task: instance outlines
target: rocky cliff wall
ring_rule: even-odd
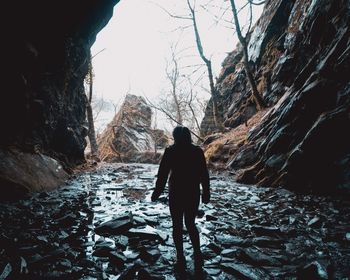
[[[261,18],[250,36],[249,47],[249,55],[259,89],[270,108],[260,123],[251,130],[245,143],[227,161],[228,168],[245,169],[238,178],[242,182],[276,186],[281,185],[300,190],[309,189],[323,191],[332,191],[336,189],[350,189],[350,110],[350,80],[349,76],[350,66],[350,2],[345,0],[334,1],[322,0],[272,0],[267,3]],[[249,97],[250,92],[242,65],[242,52],[238,46],[223,62],[223,68],[216,85],[220,95],[226,127],[234,128],[255,114],[256,110]],[[207,134],[213,131],[209,106],[202,124],[202,133]]]
[[[15,147],[14,151],[24,151],[28,153],[46,154],[59,160],[67,167],[76,165],[84,160],[85,137],[87,132],[87,127],[85,123],[85,108],[86,98],[84,94],[83,81],[87,72],[89,50],[95,39],[96,34],[104,27],[112,15],[113,7],[119,0],[108,0],[104,1],[92,0],[88,1],[78,0],[73,1],[63,0],[52,1],[36,0],[19,2],[13,1],[7,1],[3,3],[1,20],[4,31],[2,35],[2,67],[3,71],[1,87],[2,91],[0,106],[0,125],[1,129],[0,148],[5,151],[11,147]],[[11,156],[12,153],[1,153]]]

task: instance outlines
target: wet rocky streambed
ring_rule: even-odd
[[[165,194],[156,204],[149,201],[157,169],[156,165],[116,165],[102,165],[93,173],[85,173],[73,179],[65,186],[53,192],[36,194],[32,197],[15,202],[0,204],[0,280],[5,279],[175,279],[173,268],[175,252],[171,235],[171,223]],[[207,205],[201,205],[197,220],[205,262],[205,279],[350,279],[350,202],[324,197],[305,195],[296,195],[284,189],[259,188],[238,184],[227,178],[213,175],[211,179],[212,201]],[[197,279],[193,274],[192,253],[188,235],[184,236],[189,279]]]

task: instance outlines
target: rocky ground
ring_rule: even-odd
[[[48,193],[41,193],[20,201],[0,204],[0,279],[175,279],[173,268],[175,252],[171,236],[171,224],[165,196],[157,203],[150,203],[150,195],[157,169],[156,165],[118,165],[102,165],[97,171],[80,175],[61,189]],[[296,195],[283,189],[258,188],[234,183],[228,178],[213,175],[211,179],[212,189],[212,203],[200,206],[197,222],[201,233],[202,248],[205,258],[205,279],[350,279],[350,202],[334,198],[305,195]],[[186,256],[188,263],[188,279],[198,279],[193,274],[191,246],[187,235],[185,239]]]

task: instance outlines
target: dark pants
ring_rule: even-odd
[[[174,192],[170,191],[169,198],[169,203],[170,211],[172,219],[173,227],[173,238],[175,245],[178,259],[183,258],[184,254],[183,249],[183,219],[185,219],[185,224],[190,237],[194,252],[194,255],[200,255],[200,243],[199,234],[195,224],[195,218],[197,214],[199,205],[200,196],[199,189],[190,193],[178,192]]]

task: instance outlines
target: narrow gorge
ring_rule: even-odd
[[[224,131],[217,130],[213,115],[213,99],[209,100],[200,124],[200,136],[210,174],[212,197],[210,204],[201,205],[197,215],[204,261],[204,274],[198,278],[190,264],[184,278],[174,274],[175,249],[173,244],[167,192],[156,202],[150,202],[162,150],[172,142],[166,132],[152,126],[152,110],[143,97],[128,94],[115,116],[98,138],[100,161],[86,157],[87,138],[89,126],[86,117],[87,98],[84,87],[84,80],[89,71],[90,51],[98,33],[107,25],[119,0],[29,1],[22,3],[6,1],[3,7],[4,15],[3,92],[0,107],[0,226],[0,279],[305,279],[349,279],[350,275],[350,69],[350,1],[343,0],[267,0],[260,18],[247,36],[249,63],[257,88],[268,106],[259,110],[254,102],[244,67],[243,49],[239,43],[227,56],[215,84],[219,111],[223,119]],[[184,251],[187,262],[192,264],[191,243],[187,235],[184,240]]]

